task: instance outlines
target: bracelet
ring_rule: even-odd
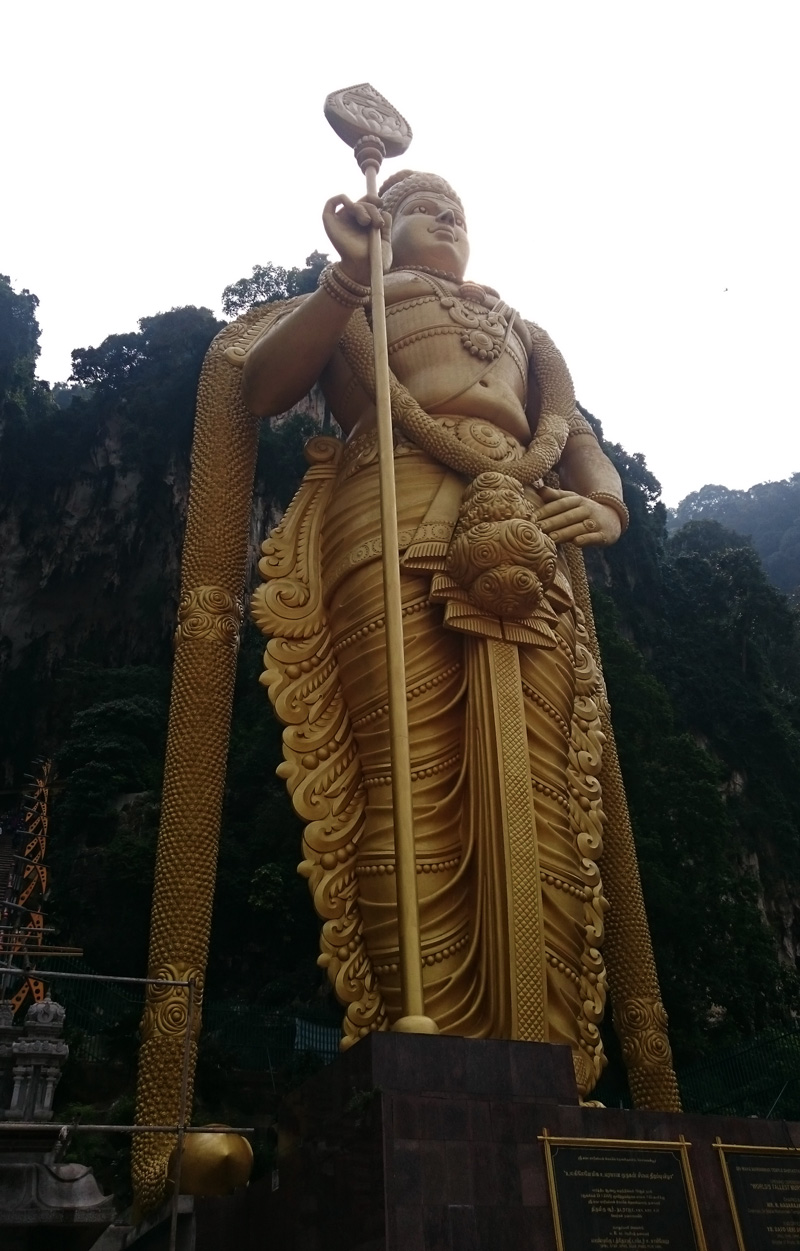
[[[368,299],[371,297],[371,287],[368,285],[364,285],[351,278],[343,269],[340,262],[336,262],[329,267],[334,271],[334,275],[338,283],[353,294]]]
[[[585,497],[589,499],[607,506],[617,513],[621,523],[623,534],[627,529],[630,522],[630,515],[626,506],[623,501],[609,492],[599,491],[590,493]]]
[[[580,435],[587,435],[596,439],[596,434],[590,423],[577,413],[568,419],[569,431],[569,437]]]
[[[364,307],[369,304],[371,297],[371,288],[357,282],[344,273],[338,263],[333,263],[324,268],[319,277],[319,285],[325,289],[329,296],[341,304],[349,308]]]

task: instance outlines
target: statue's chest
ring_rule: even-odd
[[[422,277],[398,275],[386,286],[387,335],[391,367],[402,380],[431,365],[446,366],[466,378],[474,373],[476,380],[491,368],[496,374],[507,375],[506,380],[522,398],[526,387],[528,356],[515,327],[515,313],[499,300],[481,299],[481,289],[468,283],[456,288],[452,285],[432,284]]]

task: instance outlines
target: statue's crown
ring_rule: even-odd
[[[445,195],[459,205],[463,212],[463,205],[458,195],[446,180],[435,174],[408,170],[401,170],[390,177],[381,185],[380,192],[386,211],[394,214],[401,203],[411,195],[428,192],[438,195]]]

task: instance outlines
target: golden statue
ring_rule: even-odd
[[[343,1048],[403,1015],[390,749],[368,237],[380,227],[383,240],[415,857],[425,1013],[443,1033],[568,1043],[582,1096],[592,1091],[604,1064],[599,1031],[606,995],[605,947],[615,1017],[637,1106],[676,1110],[679,1104],[580,550],[615,542],[628,521],[619,478],[578,409],[566,364],[544,330],[520,317],[492,288],[464,280],[469,250],[465,212],[453,189],[439,176],[403,171],[359,202],[337,195],[324,206],[323,223],[340,259],[324,271],[315,293],[253,310],[220,333],[209,351],[200,387],[150,954],[150,976],[194,981],[201,998],[242,594],[257,422],[284,412],[319,381],[347,441],[318,437],[308,445],[309,470],[285,518],[264,544],[252,616],[269,637],[263,679],[285,729],[283,775],[305,827],[302,863],[322,925],[320,959],[345,1010]],[[137,1117],[139,1124],[175,1122],[186,1011],[185,991],[155,987],[145,1012]],[[133,1173],[142,1208],[161,1198],[170,1144],[137,1134]],[[516,227],[519,211],[505,202],[498,210],[497,230]]]
[[[389,355],[393,375],[418,410],[408,423],[398,411],[395,454],[409,728],[425,1010],[443,1032],[472,1036],[548,1040],[572,1045],[580,1089],[587,1094],[600,1073],[605,972],[600,952],[605,907],[597,861],[603,841],[600,790],[602,684],[571,583],[564,545],[614,542],[626,515],[619,477],[577,411],[566,366],[545,333],[518,317],[493,290],[463,281],[470,248],[462,203],[441,177],[403,171],[382,188],[391,258],[385,283]],[[284,768],[300,814],[309,820],[303,865],[323,919],[323,956],[337,988],[360,986],[345,1023],[352,1038],[401,1014],[389,737],[374,396],[367,372],[372,346],[362,305],[368,296],[368,232],[379,207],[336,197],[324,207],[325,227],[342,260],[324,272],[318,291],[289,308],[274,308],[242,368],[244,404],[259,417],[274,417],[305,394],[317,378],[347,438],[324,493],[313,470],[282,525],[264,546],[265,587],[254,597],[254,619],[276,641],[268,647],[266,676],[279,716],[292,722],[288,699],[304,713],[286,735],[288,763]],[[299,568],[308,570],[301,641],[291,589]],[[320,720],[316,689],[327,678],[337,715]],[[558,460],[561,489],[541,483]],[[336,903],[351,895],[343,930]]]

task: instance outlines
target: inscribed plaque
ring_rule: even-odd
[[[800,1150],[774,1148],[755,1148],[718,1143],[714,1144],[719,1153],[738,1241],[741,1251],[796,1251],[800,1246]]]
[[[706,1246],[700,1223],[685,1142],[642,1142],[555,1138],[545,1133],[543,1137],[558,1251],[705,1251]]]

